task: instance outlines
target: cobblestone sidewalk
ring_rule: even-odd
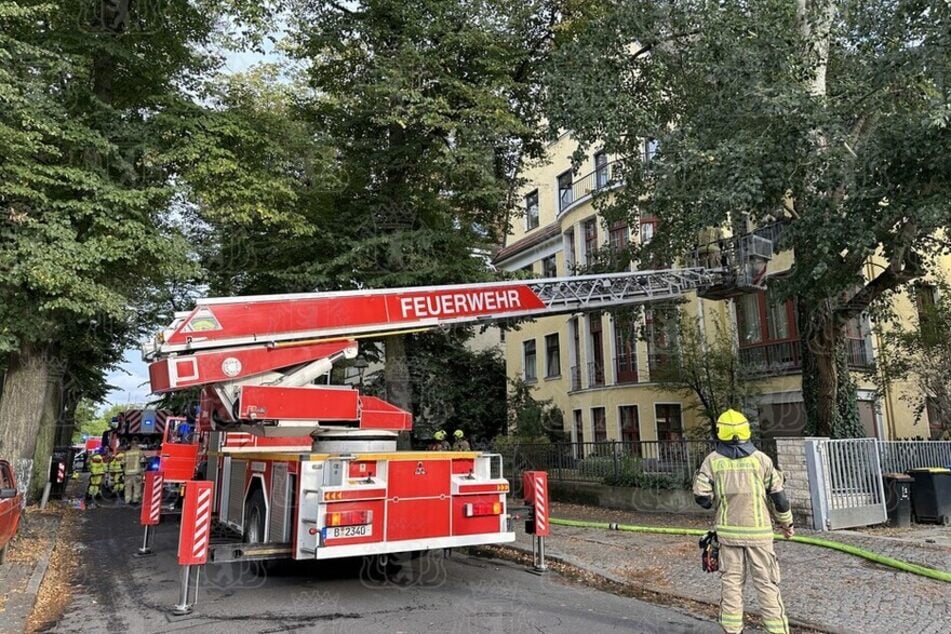
[[[776,548],[783,576],[782,589],[787,608],[792,619],[804,625],[828,632],[856,634],[941,634],[951,631],[951,585],[878,565],[853,556],[814,546],[777,541]],[[696,538],[553,526],[553,533],[545,545],[551,555],[611,579],[667,594],[710,603],[719,603],[719,579],[700,570]],[[866,548],[883,554],[932,567],[951,570],[951,549],[940,545],[907,543],[903,541],[851,533],[845,535],[827,533],[823,536]],[[568,519],[637,524],[643,517],[634,518],[628,513],[556,503],[551,516]],[[665,517],[667,525],[699,527],[704,521],[693,519],[676,523]],[[748,591],[746,603],[751,612],[757,612],[755,596]],[[530,538],[521,534],[518,546],[531,549]]]

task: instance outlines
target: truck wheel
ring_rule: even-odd
[[[256,490],[251,496],[245,506],[245,519],[243,541],[248,544],[258,544],[264,542],[265,534],[265,524],[266,508],[263,494],[260,490]]]
[[[6,548],[4,547],[5,548],[0,548],[0,564],[3,564],[5,556],[5,552]]]

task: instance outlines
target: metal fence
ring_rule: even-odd
[[[550,443],[528,443],[516,444],[502,451],[505,473],[516,489],[520,485],[521,471],[542,470],[549,472],[549,479],[554,481],[602,483],[619,486],[670,489],[690,489],[696,472],[706,455],[714,449],[715,443],[711,441],[677,440],[673,441],[614,441]],[[775,441],[765,440],[755,444],[775,460]]]
[[[914,468],[937,467],[951,467],[951,441],[879,441],[878,444],[882,473],[903,473]]]

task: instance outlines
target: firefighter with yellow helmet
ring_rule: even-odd
[[[94,500],[101,497],[101,487],[106,471],[106,465],[101,454],[97,453],[92,456],[89,467],[90,477],[86,494],[87,499]]]
[[[727,634],[738,634],[744,630],[743,587],[748,569],[759,600],[765,630],[772,634],[788,634],[789,628],[787,617],[778,586],[780,579],[779,567],[773,548],[773,530],[771,514],[787,539],[794,534],[790,505],[783,490],[783,475],[773,464],[771,459],[752,444],[749,422],[741,412],[729,408],[717,420],[717,448],[705,458],[696,476],[693,489],[697,503],[705,509],[715,508],[721,582],[720,624]]]
[[[433,435],[434,442],[430,446],[430,450],[435,451],[446,451],[450,450],[450,444],[447,439],[447,433],[443,430],[438,430]]]
[[[465,438],[465,433],[460,429],[456,429],[453,435],[454,441],[451,448],[455,451],[470,451],[471,449],[470,443]]]

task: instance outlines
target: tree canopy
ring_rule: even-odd
[[[951,40],[948,29],[949,5],[942,0],[903,0],[883,2],[817,0],[732,2],[619,0],[580,6],[560,35],[546,82],[546,108],[552,125],[571,130],[584,147],[596,145],[615,155],[626,186],[607,203],[607,218],[647,215],[659,217],[661,228],[649,247],[655,251],[683,253],[695,246],[700,228],[730,226],[747,213],[755,225],[781,219],[786,224],[782,245],[795,251],[796,261],[779,288],[798,299],[804,348],[807,409],[820,434],[844,434],[856,421],[840,397],[848,391],[848,373],[840,356],[842,325],[891,290],[922,274],[931,258],[951,247],[939,230],[950,225],[951,115],[948,96]],[[658,152],[645,161],[645,141],[656,140]]]

